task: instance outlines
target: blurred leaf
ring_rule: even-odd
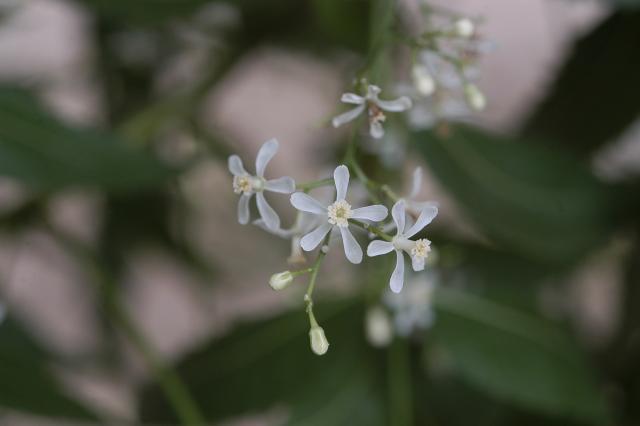
[[[105,15],[127,20],[139,25],[144,24],[148,25],[161,23],[167,20],[179,18],[192,13],[198,8],[211,0],[138,0],[134,1],[120,0],[78,0],[82,3]]]
[[[0,321],[0,406],[11,409],[49,417],[88,420],[96,420],[95,416],[81,404],[68,397],[56,380],[47,368],[47,354],[15,321],[7,317],[4,321]]]
[[[640,70],[640,11],[615,13],[577,43],[572,54],[561,70],[547,97],[539,105],[524,127],[524,134],[539,137],[550,144],[560,144],[586,156],[603,144],[614,140],[629,125],[638,118],[640,111],[640,86],[637,82]],[[637,6],[640,2],[634,1]]]
[[[441,289],[436,293],[435,304],[438,314],[433,338],[448,350],[459,373],[471,383],[502,399],[514,402],[524,407],[560,416],[565,416],[594,424],[606,424],[606,407],[592,380],[592,373],[586,364],[582,353],[569,337],[550,324],[533,316],[480,297],[450,289]]]
[[[369,349],[363,339],[362,309],[352,304],[333,305],[322,301],[316,308],[318,319],[324,329],[332,349],[321,358],[312,353],[309,346],[308,321],[303,311],[285,314],[272,319],[244,325],[179,362],[177,368],[209,421],[215,421],[247,413],[255,413],[277,407],[285,408],[290,417],[288,424],[303,425],[386,425],[383,396],[378,393],[382,387],[378,383],[385,375],[379,364],[378,353]],[[147,422],[169,422],[174,420],[156,386],[146,388],[143,395],[141,411],[143,420]]]
[[[0,88],[0,175],[12,177],[38,190],[56,190],[70,186],[90,186],[112,191],[138,190],[145,187],[155,186],[162,183],[173,174],[172,170],[145,152],[135,150],[116,138],[101,132],[73,129],[61,123],[48,113],[26,92],[14,89]]]
[[[343,45],[358,51],[364,51],[367,46],[367,37],[369,8],[371,4],[371,0],[353,0],[349,1],[339,0],[312,0],[313,13],[319,30],[326,40],[332,43]]]
[[[448,138],[427,132],[414,133],[414,141],[436,177],[458,202],[464,215],[468,216],[487,236],[507,249],[541,262],[559,265],[574,261],[602,243],[611,230],[614,212],[614,193],[592,175],[586,167],[559,152],[554,153],[542,147],[510,141],[475,130],[463,127],[452,129]]]

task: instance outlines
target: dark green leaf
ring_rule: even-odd
[[[613,141],[623,130],[637,118],[640,113],[640,86],[637,82],[640,67],[640,11],[615,13],[577,43],[573,53],[560,72],[547,97],[543,100],[525,126],[523,131],[526,135],[539,137],[550,144],[559,144],[583,155],[588,154],[605,143]]]
[[[35,189],[42,190],[55,190],[70,186],[88,186],[113,191],[137,190],[141,188],[155,186],[162,183],[173,174],[172,170],[148,154],[130,147],[120,140],[103,132],[73,129],[59,122],[44,110],[33,98],[23,91],[11,89],[0,89],[0,175],[12,177]]]
[[[516,403],[524,407],[560,416],[564,416],[595,424],[604,424],[607,415],[603,401],[593,382],[590,370],[586,364],[582,353],[569,337],[547,322],[507,306],[463,292],[441,288],[436,294],[435,303],[438,313],[438,318],[434,332],[434,339],[445,347],[452,357],[458,372],[471,383],[502,399]]]
[[[447,138],[426,132],[415,133],[414,140],[436,177],[458,202],[464,215],[468,217],[489,237],[506,248],[536,260],[553,264],[561,264],[576,260],[603,242],[611,231],[614,211],[614,194],[594,177],[585,166],[558,152],[554,153],[542,147],[511,141],[467,128],[455,128]]]
[[[47,365],[48,355],[11,317],[0,322],[0,406],[9,409],[50,417],[87,420],[96,420],[95,416],[83,406],[66,395],[57,381],[49,371]]]
[[[308,323],[306,316],[302,311],[283,315],[276,318],[242,326],[229,335],[212,343],[178,363],[178,369],[208,420],[215,421],[247,413],[254,413],[280,406],[288,410],[290,425],[373,425],[386,424],[382,396],[377,393],[381,387],[377,384],[385,374],[377,363],[376,353],[367,346],[363,338],[362,309],[352,304],[338,306],[322,302],[317,304],[318,320],[323,327],[331,345],[329,352],[321,357],[314,355],[309,348]],[[157,387],[148,387],[144,393],[141,411],[143,421],[166,422],[174,420]]]

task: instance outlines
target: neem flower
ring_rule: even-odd
[[[250,217],[249,206],[249,202],[253,194],[256,194],[256,201],[258,210],[263,221],[267,228],[272,229],[278,229],[280,226],[280,218],[274,210],[267,202],[262,192],[267,191],[289,194],[295,191],[295,181],[290,177],[283,177],[270,180],[266,180],[264,176],[265,168],[278,150],[279,144],[276,139],[270,139],[261,146],[256,159],[256,175],[251,175],[244,169],[242,161],[239,156],[235,155],[230,156],[228,160],[228,167],[233,176],[233,189],[236,194],[241,194],[238,204],[238,221],[242,224],[248,224]]]
[[[349,182],[349,172],[347,166],[341,165],[334,170],[334,179],[336,190],[336,198],[335,202],[327,206],[309,195],[301,192],[294,193],[291,197],[291,204],[299,210],[321,216],[324,220],[317,228],[303,237],[300,242],[302,248],[306,251],[314,250],[332,229],[336,228],[340,231],[346,256],[349,261],[355,264],[362,262],[362,249],[348,228],[350,219],[366,220],[375,222],[383,220],[388,215],[388,209],[382,205],[373,205],[354,209],[346,200],[346,196]]]
[[[434,219],[439,210],[434,206],[428,207],[421,211],[420,215],[414,224],[406,231],[406,219],[405,202],[401,200],[394,204],[392,211],[392,216],[397,228],[397,233],[391,242],[379,240],[375,240],[370,243],[367,249],[367,255],[372,256],[383,255],[395,250],[396,254],[396,266],[390,278],[390,287],[393,292],[398,293],[402,290],[404,279],[404,253],[407,253],[411,258],[413,270],[420,271],[424,269],[425,260],[430,252],[430,241],[426,239],[411,240],[411,238],[419,232]]]
[[[355,119],[367,109],[368,111],[370,134],[373,138],[381,138],[384,134],[384,130],[381,124],[387,119],[383,111],[392,112],[401,112],[411,108],[412,102],[410,98],[406,96],[402,96],[394,100],[386,101],[377,98],[381,91],[380,87],[373,85],[369,85],[367,89],[367,94],[363,97],[353,93],[344,93],[341,98],[341,102],[351,104],[357,105],[356,107],[332,119],[332,126],[338,127]]]

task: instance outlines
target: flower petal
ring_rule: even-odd
[[[413,256],[411,258],[412,262],[412,266],[413,270],[417,272],[420,271],[424,270],[425,266],[425,259],[421,257]]]
[[[265,223],[263,219],[258,219],[254,221],[253,220],[253,224],[257,226],[263,230],[267,232],[275,235],[281,238],[290,238],[294,234],[293,230],[289,229],[284,229],[280,228],[274,229],[270,229]]]
[[[230,172],[235,176],[239,176],[248,175],[248,172],[244,169],[242,161],[240,157],[236,155],[231,155],[228,159],[228,167]]]
[[[344,93],[341,97],[341,102],[346,103],[352,104],[359,105],[363,104],[366,100],[361,96],[351,93]]]
[[[404,255],[402,251],[396,249],[396,255],[397,257],[396,262],[396,266],[390,278],[390,289],[395,293],[399,293],[402,289],[404,282]]]
[[[370,135],[375,139],[379,139],[383,137],[384,135],[384,129],[381,122],[376,121],[372,121],[370,124]]]
[[[263,178],[265,169],[267,165],[273,157],[277,151],[279,146],[278,142],[274,137],[264,143],[260,149],[256,158],[256,175]]]
[[[313,231],[307,234],[300,240],[300,244],[304,251],[311,251],[315,249],[322,241],[333,227],[327,221],[319,226]]]
[[[417,166],[413,173],[411,190],[409,196],[411,199],[416,197],[419,193],[421,188],[422,180],[422,168]]]
[[[239,198],[238,205],[238,220],[240,224],[246,225],[249,221],[250,212],[249,209],[249,201],[252,195],[250,194],[244,194]]]
[[[336,128],[353,120],[359,116],[363,112],[365,108],[365,104],[361,104],[356,107],[341,114],[337,116],[332,119],[332,124],[334,128]]]
[[[410,229],[404,233],[405,238],[410,238],[422,230],[426,226],[437,216],[438,210],[436,206],[428,207],[421,211],[420,215],[416,221]]]
[[[352,218],[355,219],[369,220],[374,222],[381,221],[386,218],[388,214],[388,210],[385,206],[381,205],[372,205],[364,207],[355,209],[352,212]]]
[[[393,244],[389,242],[380,240],[371,241],[367,249],[367,255],[371,257],[386,254],[392,251],[394,248]]]
[[[396,202],[392,208],[392,216],[397,228],[397,235],[403,235],[405,228],[406,222],[405,201],[401,200]]]
[[[290,198],[291,204],[297,209],[306,212],[316,214],[326,214],[328,208],[314,198],[302,192],[297,192],[292,194]]]
[[[363,255],[362,249],[348,228],[349,227],[339,227],[342,238],[344,250],[345,254],[347,258],[351,263],[358,264],[362,261]]]
[[[377,106],[386,111],[393,112],[399,112],[407,110],[412,107],[412,102],[410,98],[406,96],[401,97],[394,100],[387,101],[379,100],[376,101]]]
[[[289,194],[295,191],[295,182],[293,178],[285,176],[280,178],[269,180],[265,182],[264,189],[273,192]]]
[[[334,179],[336,190],[336,200],[344,200],[346,196],[347,191],[349,182],[349,172],[348,168],[344,165],[339,165],[334,171]]]
[[[256,195],[256,198],[258,210],[266,226],[270,229],[278,229],[280,226],[280,219],[275,211],[267,202],[262,192],[258,192]]]

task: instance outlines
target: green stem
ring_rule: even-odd
[[[319,180],[304,183],[300,183],[296,185],[296,189],[306,192],[320,187],[327,186],[333,184],[333,178],[327,178]]]
[[[349,222],[365,230],[366,230],[383,239],[390,242],[394,239],[392,236],[386,233],[376,226],[372,226],[366,223],[354,219],[350,219]]]
[[[327,245],[331,234],[329,233],[322,243],[321,248],[315,261],[311,269],[311,274],[308,287],[304,297],[304,299],[306,306],[306,311],[309,317],[310,323],[312,327],[318,326],[318,324],[313,313],[313,301],[312,297],[316,282],[318,273],[321,265],[326,255],[326,253],[322,250],[322,246]]]
[[[107,306],[112,319],[143,358],[163,391],[168,401],[172,405],[181,424],[188,426],[200,426],[205,424],[205,420],[191,396],[187,388],[177,373],[166,364],[150,342],[146,339],[144,335],[137,327],[118,297],[116,286],[103,264],[91,249],[62,233],[47,223],[47,229],[67,250],[84,261],[91,267],[99,285],[99,289],[105,297]]]
[[[408,343],[406,339],[396,338],[388,350],[388,372],[389,394],[391,424],[395,426],[408,426],[413,425],[412,383],[411,378],[410,355]]]

